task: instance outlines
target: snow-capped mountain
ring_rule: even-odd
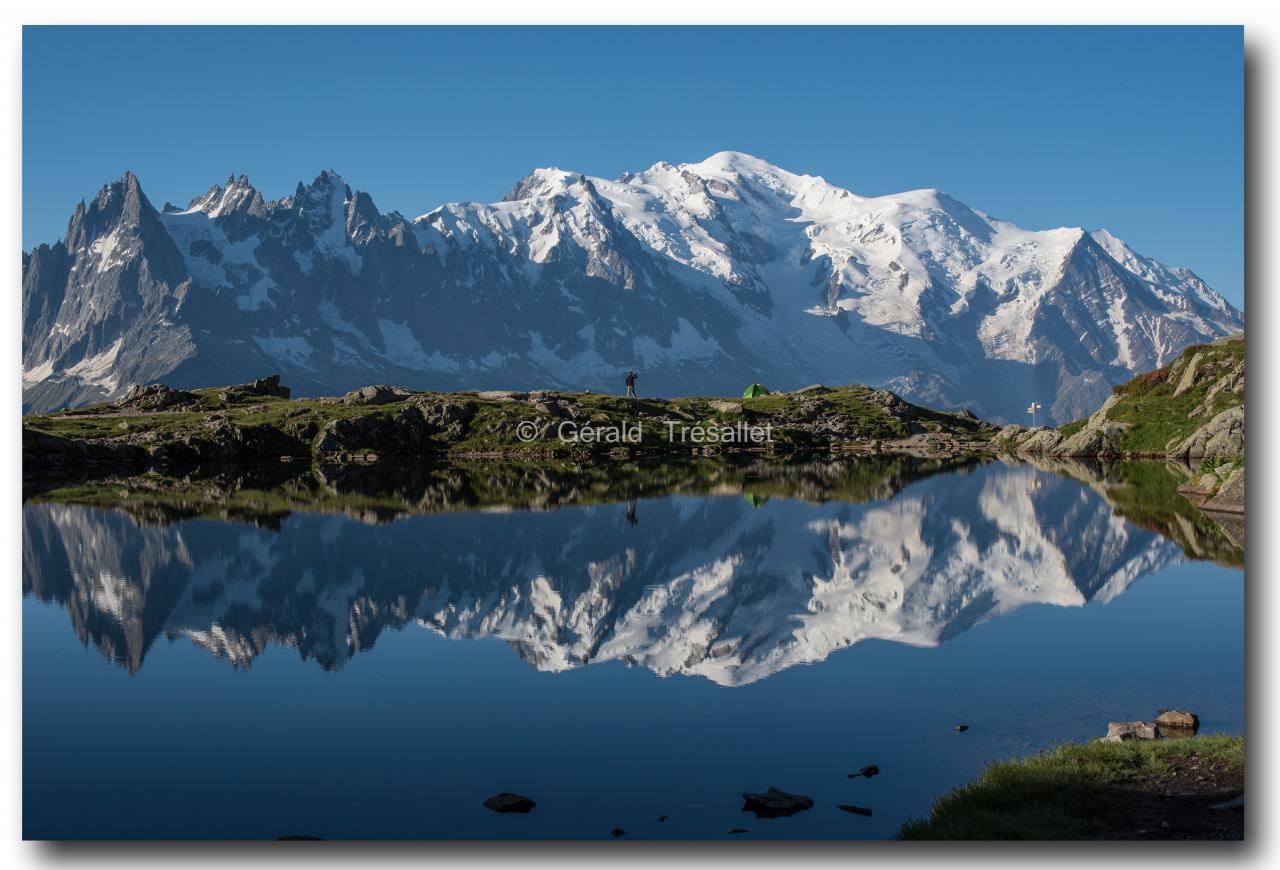
[[[371,198],[328,171],[283,199],[268,201],[241,175],[177,208],[154,209],[131,173],[76,209],[64,240],[23,255],[24,398],[35,411],[118,396],[131,384],[160,380],[182,387],[241,382],[278,369],[299,394],[333,393],[375,381],[433,389],[549,387],[616,390],[620,373],[635,368],[648,394],[732,393],[754,380],[785,390],[816,382],[883,385],[923,404],[969,409],[995,420],[1020,419],[1028,401],[1039,400],[1059,422],[1095,410],[1112,384],[1161,365],[1186,345],[1243,329],[1243,315],[1192,273],[1140,256],[1105,230],[1025,230],[971,208],[934,189],[869,198],[744,154],[725,151],[693,165],[664,163],[610,181],[555,169],[534,170],[501,203],[450,203],[413,219],[379,212]]]
[[[856,504],[776,498],[757,508],[738,495],[642,499],[630,523],[624,503],[544,512],[496,511],[438,514],[371,525],[333,514],[292,514],[272,529],[197,520],[158,526],[140,524],[124,513],[63,504],[30,504],[24,508],[23,591],[65,607],[82,642],[95,644],[109,659],[135,671],[158,638],[192,642],[244,668],[273,643],[292,647],[331,670],[372,646],[382,630],[416,624],[452,639],[502,638],[533,667],[555,672],[603,661],[622,661],[664,675],[697,675],[727,686],[751,683],[794,665],[817,662],[869,638],[929,647],[1031,602],[1073,607],[1113,598],[1142,576],[1183,559],[1177,544],[1119,518],[1102,495],[1067,476],[992,463],[963,473],[938,475],[909,484],[891,497]]]

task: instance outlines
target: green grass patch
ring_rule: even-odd
[[[940,796],[927,819],[906,823],[899,834],[902,839],[982,840],[1029,840],[1087,839],[1106,835],[1105,821],[1097,817],[1100,800],[1118,786],[1167,781],[1174,776],[1174,760],[1193,756],[1220,766],[1243,781],[1244,763],[1244,737],[1213,735],[1183,739],[1066,745],[1041,756],[990,764],[974,782]]]
[[[1221,411],[1243,403],[1243,395],[1226,390],[1219,392],[1198,417],[1191,417],[1192,412],[1206,403],[1207,394],[1215,382],[1242,362],[1245,356],[1244,339],[1240,338],[1213,345],[1194,345],[1185,349],[1177,361],[1161,369],[1138,375],[1126,383],[1112,388],[1120,400],[1107,411],[1107,420],[1128,426],[1114,438],[1117,449],[1129,454],[1164,455],[1173,444],[1186,438]],[[1180,395],[1175,395],[1190,365],[1197,367],[1193,384]],[[1073,434],[1084,425],[1084,421],[1074,421],[1059,429],[1065,435]]]

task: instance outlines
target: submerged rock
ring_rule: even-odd
[[[610,832],[613,837],[620,837],[626,835],[627,832],[619,827],[616,827]]]
[[[970,726],[966,724],[957,724],[954,729],[956,733],[962,733],[968,730]]]
[[[1197,715],[1189,711],[1164,710],[1155,718],[1155,725],[1159,727],[1162,732],[1167,729],[1171,731],[1186,732],[1193,734],[1198,731],[1200,723]]]
[[[871,817],[873,814],[872,808],[846,804],[839,804],[837,808],[848,813]]]
[[[758,818],[773,818],[789,816],[813,807],[814,803],[810,797],[785,792],[772,785],[764,793],[742,793],[745,802],[742,810],[754,812]]]
[[[870,778],[879,774],[880,770],[878,766],[873,764],[862,767],[858,772],[849,774],[849,778],[855,778],[860,776]]]
[[[528,797],[514,793],[503,792],[486,799],[482,805],[498,813],[528,813],[536,806],[536,802]]]

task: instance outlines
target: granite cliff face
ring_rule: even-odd
[[[330,171],[270,202],[241,175],[179,207],[154,208],[130,173],[75,210],[64,239],[23,255],[24,406],[32,412],[120,397],[132,385],[160,381],[183,388],[244,381],[278,370],[301,396],[338,393],[373,382],[422,389],[617,389],[623,371],[636,369],[647,395],[733,394],[754,380],[785,391],[813,383],[868,383],[936,407],[970,409],[987,419],[1015,420],[1032,398],[1046,404],[1046,421],[1064,422],[1095,410],[1112,385],[1169,362],[1184,347],[1242,329],[1244,316],[1193,274],[1140,256],[1106,231],[1020,229],[930,189],[869,198],[738,152],[722,152],[696,164],[661,164],[610,181],[552,169],[534,170],[501,203],[449,203],[413,219],[380,212],[370,198]]]

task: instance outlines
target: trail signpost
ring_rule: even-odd
[[[1042,408],[1041,404],[1033,401],[1029,406],[1027,410],[1031,417],[1032,428],[1035,428],[1035,416],[1037,411]]]

